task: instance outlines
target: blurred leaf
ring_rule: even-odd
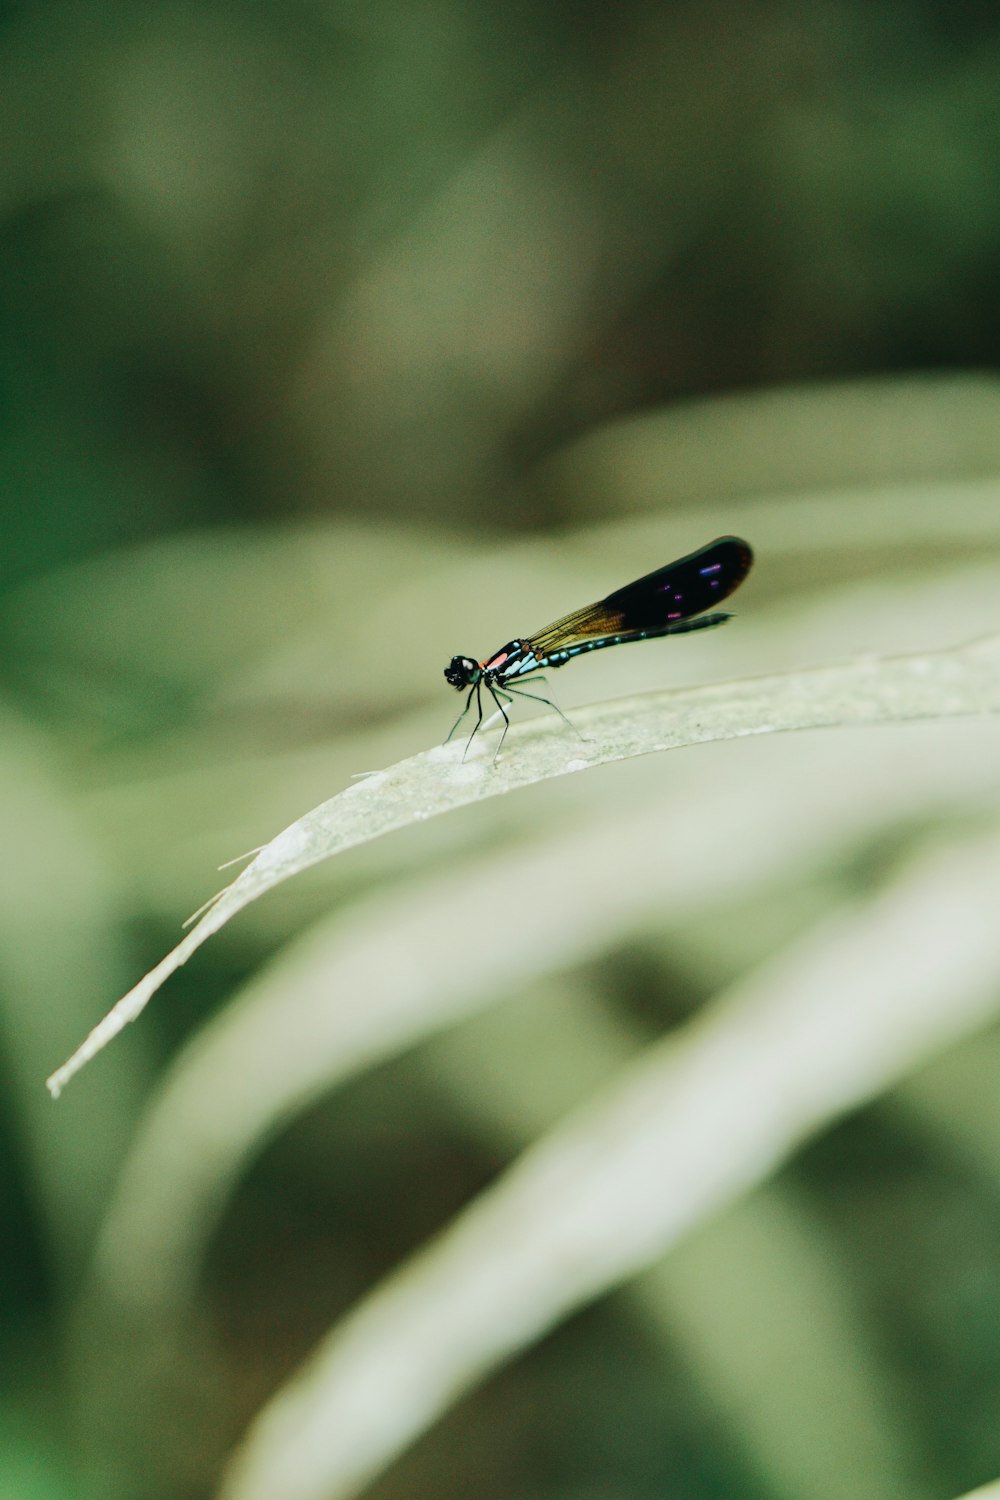
[[[929,517],[921,506],[918,486],[993,478],[1000,472],[1000,381],[988,376],[926,374],[905,379],[858,380],[742,393],[639,414],[595,430],[549,461],[545,471],[548,482],[571,494],[577,511],[581,505],[604,518],[612,510],[661,512],[666,494],[674,505],[743,505],[748,497],[795,497],[797,506],[782,505],[782,515],[792,530],[783,540],[786,548],[804,534],[801,496],[833,491],[849,504],[846,536],[839,523],[830,540],[840,547],[850,538],[851,521],[897,545],[910,539],[901,517],[895,529],[869,498],[867,515],[853,515],[852,496],[884,486],[889,496],[906,494],[918,510],[917,533],[931,521],[940,534],[949,535],[957,516],[939,509]]]
[[[69,1275],[90,1241],[111,1177],[126,1147],[130,1124],[143,1089],[141,1060],[147,1049],[143,1042],[127,1064],[112,1068],[89,1101],[81,1100],[61,1122],[40,1105],[35,1079],[67,1017],[90,1011],[97,994],[125,968],[125,950],[118,931],[121,910],[114,880],[80,823],[57,752],[44,734],[20,722],[4,705],[0,743],[0,821],[7,858],[0,873],[0,1019],[8,1094],[31,1165],[34,1188],[60,1272]]]
[[[885,893],[861,908],[827,921],[778,958],[733,987],[684,1030],[649,1049],[618,1085],[586,1104],[536,1145],[442,1235],[360,1303],[257,1419],[222,1488],[227,1500],[254,1500],[280,1493],[290,1500],[343,1500],[355,1494],[474,1380],[578,1306],[650,1264],[696,1225],[770,1174],[795,1146],[831,1119],[880,1092],[924,1057],[995,1015],[1000,998],[1000,937],[991,897],[1000,864],[1000,844],[992,827],[985,836],[918,859]]]
[[[647,790],[628,813],[619,805],[581,827],[543,827],[530,842],[480,853],[460,852],[433,875],[418,865],[389,890],[350,900],[280,952],[180,1053],[141,1125],[103,1231],[99,1268],[106,1288],[123,1286],[156,1319],[169,1324],[197,1281],[205,1245],[241,1170],[277,1128],[326,1089],[509,996],[519,983],[534,983],[628,942],[649,929],[676,954],[697,947],[701,923],[708,930],[711,961],[701,956],[700,974],[712,984],[735,971],[726,947],[732,916],[751,900],[788,905],[788,886],[809,890],[863,842],[916,819],[939,818],[946,826],[978,816],[986,799],[996,799],[998,771],[993,740],[966,730],[921,756],[866,736],[806,746],[789,739],[727,774],[703,754],[678,761],[667,784]],[[517,936],[496,962],[470,963],[470,934],[479,934],[484,914],[506,910],[512,891],[545,891],[545,899],[519,907]],[[529,1060],[515,1057],[504,1067],[510,1108],[531,1118]],[[563,1047],[558,1062],[563,1088],[583,1087],[570,1063],[574,1050]],[[531,1055],[546,1071],[545,1098],[553,1100],[552,1060]]]
[[[401,827],[470,802],[611,761],[710,740],[802,728],[979,714],[1000,710],[1000,636],[970,646],[923,657],[888,659],[678,693],[649,695],[644,701],[597,706],[576,715],[581,731],[589,731],[588,741],[568,752],[565,726],[554,727],[550,718],[515,733],[519,752],[493,764],[483,735],[474,757],[457,763],[462,747],[442,747],[373,774],[293,824],[263,849],[234,882],[213,899],[208,911],[169,955],[125,996],[47,1083],[55,1097],[82,1066],[139,1014],[160,984],[235,913],[275,885],[331,855]]]
[[[769,1183],[702,1226],[626,1290],[644,1335],[659,1331],[664,1351],[683,1352],[685,1374],[746,1451],[749,1468],[776,1494],[807,1500],[868,1500],[933,1494],[921,1477],[918,1434],[866,1324],[861,1301],[804,1197],[787,1183]],[[605,1086],[614,1065],[623,1070],[640,1047],[641,1037],[626,1037],[622,1016],[577,981],[568,994],[532,992],[439,1040],[427,1063],[472,1128],[510,1149],[522,1150],[592,1091]],[[675,927],[686,927],[684,912],[673,914]]]

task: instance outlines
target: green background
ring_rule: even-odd
[[[362,772],[436,743],[457,709],[440,671],[454,652],[484,653],[724,530],[749,535],[759,563],[726,633],[582,664],[558,683],[560,707],[673,682],[803,666],[854,652],[934,648],[995,628],[1000,568],[1000,191],[1000,15],[970,3],[309,4],[0,5],[0,813],[0,1497],[207,1497],[252,1416],[337,1318],[503,1171],[523,1145],[665,1031],[829,915],[877,899],[923,848],[955,844],[997,815],[990,726],[884,730],[869,740],[887,790],[907,757],[942,767],[936,790],[902,808],[872,796],[841,842],[678,924],[665,911],[562,973],[512,985],[503,1022],[481,1016],[374,1067],[277,1126],[207,1226],[184,1311],[148,1313],[149,1285],[104,1286],[94,1251],[160,1070],[290,937],[379,893],[405,913],[437,875],[468,870],[650,797],[651,838],[669,806],[670,762],[618,767],[400,835],[281,890],[220,935],[55,1106],[43,1081],[110,1004],[175,942],[180,920],[214,889],[215,866],[269,837]],[[369,1490],[381,1498],[943,1500],[1000,1473],[1000,1193],[995,1038],[987,1037],[811,1144],[774,1181],[664,1265],[670,1289],[626,1289],[575,1316],[463,1399]],[[808,777],[816,738],[706,748],[699,794],[706,827],[745,782],[781,804],[783,764]],[[507,905],[453,935],[453,963],[499,966],[518,940],[518,906],[549,895],[513,884]],[[162,1247],[153,1236],[140,1255],[153,1283]],[[604,1040],[574,1034],[596,1005]]]

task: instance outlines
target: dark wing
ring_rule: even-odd
[[[670,625],[696,616],[728,597],[746,577],[754,558],[750,546],[737,537],[722,537],[690,555],[669,564],[617,590],[601,600],[559,620],[523,641],[540,658],[572,644],[611,635],[624,636],[655,631],[663,634]]]
[[[539,659],[558,649],[564,648],[575,642],[582,642],[618,633],[622,627],[622,615],[607,608],[604,600],[574,612],[553,623],[535,635],[524,639],[524,645],[530,648]]]
[[[614,592],[601,601],[601,607],[624,618],[621,629],[629,632],[660,629],[671,623],[688,619],[716,606],[736,589],[746,576],[753,561],[751,547],[739,538],[722,536],[698,551],[665,566]]]

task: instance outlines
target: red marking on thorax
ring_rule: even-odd
[[[508,652],[500,652],[487,662],[479,664],[485,670],[497,670],[508,658]]]

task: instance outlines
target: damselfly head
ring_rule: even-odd
[[[476,683],[481,673],[481,669],[478,663],[470,658],[455,656],[444,670],[444,675],[447,681],[458,690],[462,690]]]

